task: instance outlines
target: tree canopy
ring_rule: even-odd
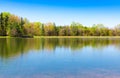
[[[8,12],[1,12],[0,15],[0,36],[12,36],[16,37],[27,36],[120,36],[120,24],[116,25],[115,27],[111,29],[106,27],[102,24],[93,24],[93,26],[89,27],[91,26],[85,26],[77,22],[73,22],[69,25],[60,26],[56,26],[56,24],[54,23],[49,22],[49,23],[34,22],[30,22],[28,19],[21,17],[15,15]]]

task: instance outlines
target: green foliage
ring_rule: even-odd
[[[41,23],[39,22],[35,22],[33,23],[25,23],[23,27],[24,31],[24,35],[35,36],[40,36],[41,28],[40,30]]]
[[[44,35],[47,36],[55,36],[56,33],[55,32],[56,30],[55,29],[56,27],[54,23],[47,23],[45,24],[44,25]]]
[[[106,27],[102,24],[94,24],[92,27],[84,26],[81,24],[77,22],[72,22],[71,25],[57,26],[56,27],[55,23],[45,23],[45,24],[38,22],[30,22],[25,18],[19,17],[15,15],[11,14],[8,12],[3,12],[1,13],[0,14],[0,35],[3,36],[8,36],[6,35],[11,36],[17,37],[28,36],[120,36],[120,24],[119,24],[113,28],[111,29]]]

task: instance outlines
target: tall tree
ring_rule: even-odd
[[[0,20],[1,26],[1,35],[4,36],[4,22],[3,13],[1,13],[1,18],[0,16],[1,22]]]
[[[5,35],[7,35],[7,31],[8,27],[9,16],[6,16],[5,21]]]
[[[41,31],[40,35],[43,36],[44,36],[44,24],[42,24],[41,27]]]

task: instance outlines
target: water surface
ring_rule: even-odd
[[[55,38],[54,39],[50,38],[44,39],[45,38],[32,39],[12,38],[1,38],[0,41],[0,78],[120,78],[120,39],[94,39],[83,39],[76,38],[69,39],[71,38],[63,38],[59,39]]]

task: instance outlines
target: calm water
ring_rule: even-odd
[[[18,39],[20,38],[16,39],[12,38],[13,39],[6,39],[2,38],[1,40],[0,38],[0,78],[120,78],[120,39]]]

